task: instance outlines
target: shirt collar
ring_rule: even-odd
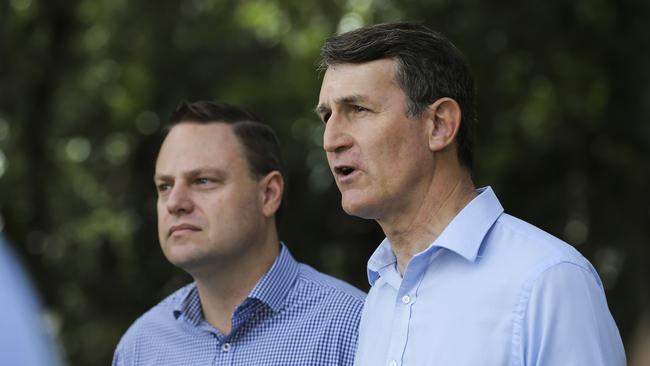
[[[260,279],[247,298],[250,299],[256,299],[267,305],[274,311],[279,311],[282,307],[284,301],[291,290],[296,279],[299,273],[299,265],[292,256],[284,243],[281,243],[280,253],[267,273]],[[196,326],[200,324],[203,319],[198,290],[195,284],[191,284],[179,291],[177,300],[173,310],[174,317],[177,319],[182,313],[187,318],[189,322]]]
[[[251,292],[248,297],[260,300],[276,311],[280,310],[284,301],[292,288],[295,281],[299,273],[299,265],[292,256],[283,242],[281,246],[280,252],[273,265],[257,284]]]
[[[504,211],[493,190],[488,186],[477,190],[478,195],[457,214],[442,232],[440,236],[423,251],[415,256],[430,256],[437,248],[445,248],[458,254],[471,262],[475,261],[484,237],[497,219]],[[390,241],[386,237],[370,258],[368,264],[368,279],[371,285],[381,276],[382,270],[389,266],[394,266],[396,258],[390,245]]]
[[[201,322],[203,318],[198,294],[198,290],[195,283],[191,283],[178,292],[173,310],[173,315],[177,320],[182,314],[193,326],[198,326]]]
[[[383,270],[390,266],[395,266],[396,261],[396,257],[391,247],[390,242],[386,237],[371,256],[368,262],[367,269],[368,280],[371,286],[374,285],[375,281],[380,277],[380,272],[383,272]]]

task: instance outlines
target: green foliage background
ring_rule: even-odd
[[[314,2],[298,0],[182,0],[163,1],[141,0],[7,0],[0,3],[0,225],[30,269],[46,304],[48,322],[62,344],[70,365],[108,365],[117,339],[137,316],[190,278],[166,262],[157,244],[153,163],[159,144],[159,130],[179,100],[218,99],[249,106],[279,131],[289,169],[289,211],[281,226],[281,236],[299,259],[367,290],[364,263],[383,236],[375,224],[344,215],[321,148],[322,127],[312,111],[316,104],[321,76],[315,70],[320,45],[328,35],[370,23],[395,20],[417,20],[445,33],[464,52],[477,80],[479,120],[475,182],[493,187],[508,211],[574,244],[597,267],[606,287],[610,306],[630,353],[640,320],[649,313],[650,172],[649,167],[650,125],[650,3],[642,0],[513,1],[443,0],[426,1],[344,0]]]

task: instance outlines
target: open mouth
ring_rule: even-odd
[[[335,171],[338,176],[340,176],[344,177],[349,175],[353,173],[356,169],[352,168],[354,167],[346,166],[340,166],[335,168]]]

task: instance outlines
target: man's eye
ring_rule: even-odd
[[[171,184],[167,183],[161,183],[156,186],[158,191],[161,192],[163,192],[169,190],[171,188]]]
[[[358,113],[359,112],[363,112],[370,111],[366,108],[361,106],[355,105],[353,106],[352,107],[353,111]]]
[[[326,113],[321,116],[321,119],[323,123],[327,123],[331,115],[331,113]]]
[[[211,183],[212,181],[211,179],[203,177],[202,177],[195,179],[195,184],[203,185]]]

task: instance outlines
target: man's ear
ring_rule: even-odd
[[[260,197],[264,216],[269,218],[275,215],[282,201],[284,186],[284,180],[279,171],[272,171],[262,178],[259,183],[260,191]]]
[[[427,107],[426,114],[428,125],[428,140],[430,150],[435,152],[440,151],[452,144],[455,139],[459,129],[461,121],[461,110],[459,104],[453,99],[448,97],[444,97],[437,100]]]

